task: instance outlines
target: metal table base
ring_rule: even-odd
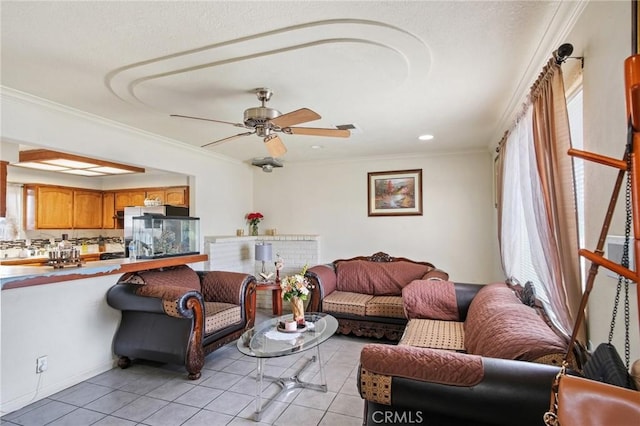
[[[286,392],[296,388],[304,388],[324,392],[328,390],[323,366],[320,355],[320,345],[316,345],[316,355],[308,359],[306,363],[301,368],[297,370],[293,376],[287,377],[277,377],[264,374],[264,364],[267,358],[257,358],[256,393],[255,404],[256,408],[255,413],[255,421],[260,421],[263,413],[273,401]],[[301,380],[300,376],[312,363],[318,361],[321,384],[306,382]],[[262,402],[263,382],[266,379],[281,386],[279,393],[272,398],[266,401],[263,406]]]

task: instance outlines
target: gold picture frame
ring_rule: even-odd
[[[381,172],[368,172],[368,216],[402,216],[423,215],[422,188],[422,169],[415,169],[413,170],[385,171]]]

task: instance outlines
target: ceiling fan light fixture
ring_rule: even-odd
[[[265,145],[271,157],[277,158],[285,154],[287,150],[279,136],[275,134],[270,134],[272,135],[267,136],[264,140]]]
[[[202,148],[215,145],[243,136],[254,134],[262,138],[270,156],[275,158],[284,155],[287,150],[282,140],[274,133],[279,132],[290,135],[299,135],[348,138],[351,134],[351,129],[356,129],[355,124],[343,125],[344,128],[323,128],[299,127],[295,125],[321,119],[320,115],[308,108],[302,108],[283,114],[277,110],[266,106],[266,102],[270,99],[273,93],[269,88],[259,88],[254,90],[261,103],[260,107],[247,108],[244,112],[244,123],[233,123],[220,120],[174,114],[170,115],[174,117],[187,118],[216,122],[254,130],[220,139],[201,145]]]

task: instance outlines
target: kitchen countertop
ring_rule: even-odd
[[[88,262],[79,267],[73,266],[57,269],[50,266],[32,266],[28,265],[0,266],[0,282],[2,290],[74,280],[106,275],[123,274],[127,272],[132,272],[208,261],[208,255],[204,254],[179,256],[156,259],[142,259],[134,261],[127,259],[117,259]]]
[[[9,266],[26,265],[30,265],[35,266],[38,264],[45,267],[49,260],[49,256],[30,256],[32,257],[16,258],[8,258],[0,260],[0,265]],[[83,261],[94,261],[99,260],[99,256],[103,253],[98,252],[94,253],[80,254],[80,256]]]

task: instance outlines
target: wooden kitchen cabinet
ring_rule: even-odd
[[[73,189],[73,228],[80,229],[98,229],[102,227],[103,223],[103,191]]]
[[[165,202],[165,190],[163,189],[152,189],[154,190],[150,190],[146,191],[146,197],[147,199],[156,200],[156,199],[160,201],[160,204],[168,204],[166,203]]]
[[[164,204],[189,207],[189,187],[185,186],[150,188],[140,188],[124,190],[101,191],[97,190],[50,185],[32,184],[25,184],[24,189],[24,225],[26,230],[45,229],[119,229],[123,227],[122,220],[117,220],[117,213],[129,206],[144,206],[144,198],[159,199]]]
[[[126,207],[137,206],[143,206],[146,196],[146,192],[143,190],[134,190],[132,191],[119,191],[115,192],[115,210],[122,210]]]
[[[102,229],[115,229],[116,227],[115,192],[103,192],[102,195]]]
[[[70,229],[73,225],[73,188],[55,186],[25,185],[24,209],[25,215],[24,220],[26,230],[41,229]]]
[[[184,186],[177,187],[151,188],[146,191],[146,199],[159,200],[161,204],[163,204],[188,207],[188,187]]]
[[[189,186],[181,186],[179,187],[173,187],[165,188],[164,194],[165,192],[164,204],[187,207],[189,206]]]

